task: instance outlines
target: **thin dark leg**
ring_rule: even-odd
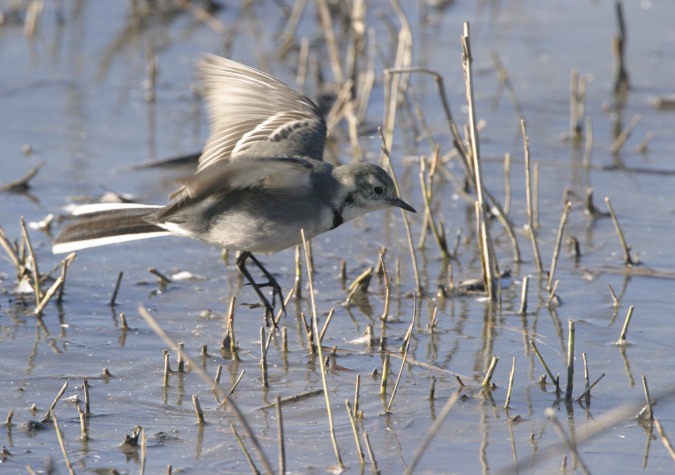
[[[268,326],[270,321],[274,322],[274,308],[277,294],[282,306],[282,310],[285,311],[281,288],[277,281],[254,255],[247,251],[243,251],[238,257],[236,263],[239,270],[244,276],[257,294],[262,304],[265,308],[265,316]],[[259,284],[254,279],[246,267],[246,259],[250,259],[258,268],[268,280],[266,283]],[[260,288],[268,286],[272,286],[272,303],[270,303]]]
[[[252,253],[249,252],[248,258],[253,261],[258,268],[265,276],[268,280],[268,282],[258,285],[261,287],[271,286],[273,291],[272,307],[275,307],[276,297],[278,295],[281,306],[284,313],[285,311],[284,301],[281,287],[273,276]],[[272,320],[275,315],[271,314]]]

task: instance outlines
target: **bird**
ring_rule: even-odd
[[[204,53],[197,62],[198,88],[204,102],[209,125],[209,134],[194,174],[182,179],[166,205],[151,205],[132,203],[99,203],[76,206],[72,217],[53,242],[53,253],[65,253],[92,247],[160,236],[178,236],[201,240],[228,250],[238,251],[236,265],[254,289],[268,317],[272,315],[276,295],[282,296],[280,285],[253,254],[271,254],[302,243],[301,229],[308,240],[369,212],[394,207],[415,213],[415,209],[400,198],[394,181],[384,169],[374,164],[359,162],[334,166],[322,159],[328,130],[321,112],[312,100],[270,75],[230,59]],[[269,282],[257,284],[246,267],[247,259],[253,262]],[[260,288],[265,286],[273,287],[271,304]]]

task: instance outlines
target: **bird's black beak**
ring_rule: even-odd
[[[389,201],[389,204],[393,206],[398,207],[410,212],[416,213],[416,210],[411,206],[399,198],[396,198]]]

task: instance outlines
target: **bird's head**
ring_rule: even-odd
[[[399,197],[393,180],[385,170],[376,165],[365,163],[347,164],[336,168],[334,174],[341,186],[339,207],[341,210],[344,222],[369,212],[390,207],[398,207],[411,212],[416,212],[414,208],[405,202]]]

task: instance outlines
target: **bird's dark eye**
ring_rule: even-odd
[[[373,190],[375,193],[375,194],[379,195],[383,194],[384,190],[383,188],[379,186],[375,186],[373,189]]]

